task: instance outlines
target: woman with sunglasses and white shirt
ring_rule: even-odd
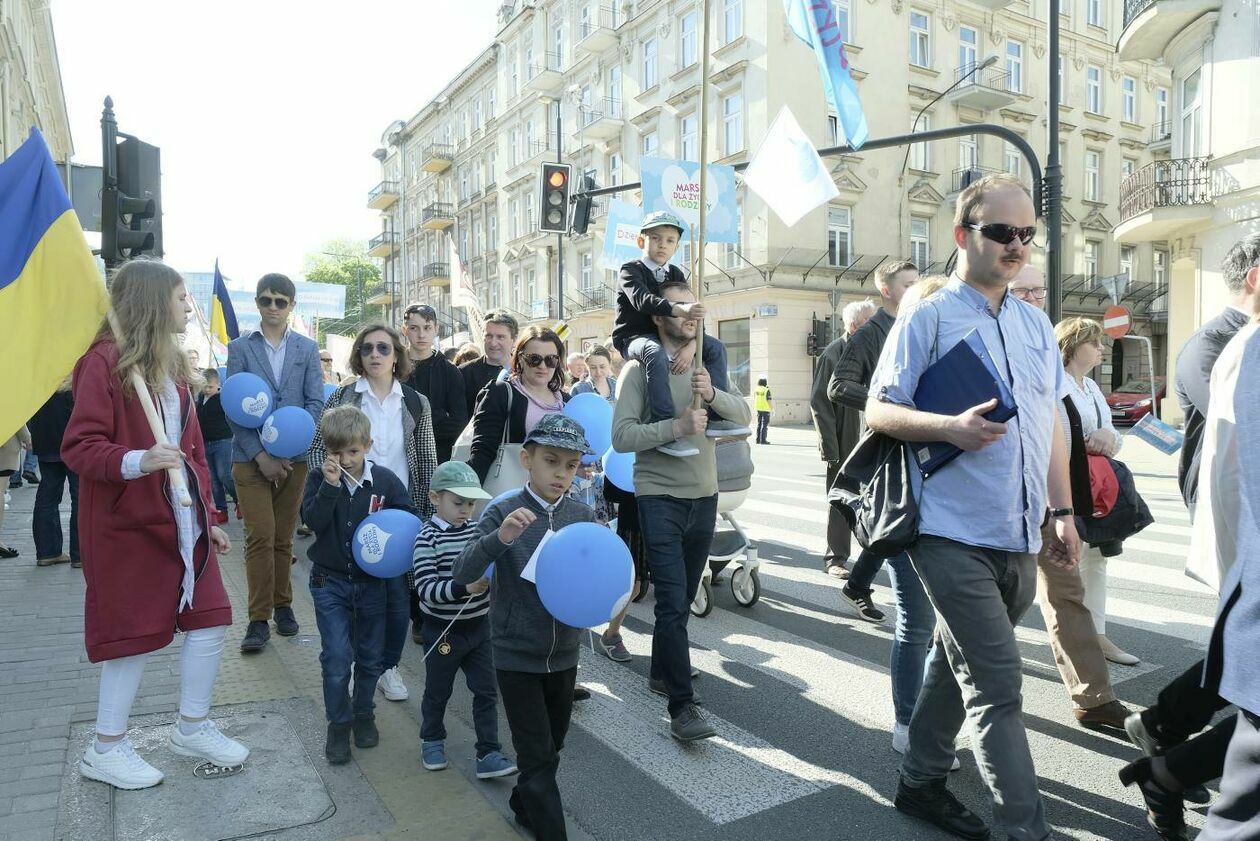
[[[426,398],[406,384],[412,365],[407,353],[407,344],[397,331],[377,322],[361,328],[352,345],[349,362],[351,370],[358,378],[344,383],[328,399],[325,410],[342,405],[353,405],[361,409],[371,421],[372,443],[367,459],[389,469],[404,482],[415,510],[423,520],[433,513],[428,491],[437,460],[430,405]],[[410,573],[391,580],[387,596],[386,637],[382,674],[376,686],[388,701],[405,701],[410,694],[397,669],[405,645],[408,625],[421,620]],[[317,433],[309,452],[310,470],[319,470],[328,454],[322,436]]]

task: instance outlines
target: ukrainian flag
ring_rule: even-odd
[[[0,165],[0,395],[0,443],[8,440],[38,410],[69,373],[96,336],[110,303],[106,288],[42,135],[34,128],[28,140]]]
[[[239,330],[236,318],[230,297],[216,260],[214,275],[214,286],[211,300],[210,335],[221,344],[226,346],[230,340],[238,338]]]

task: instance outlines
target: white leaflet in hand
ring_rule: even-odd
[[[521,578],[532,583],[536,583],[536,575],[537,563],[544,546],[553,538],[556,532],[549,528],[539,543],[520,575]]]
[[[786,225],[792,226],[811,210],[837,196],[838,191],[827,169],[788,107],[783,106],[743,176],[744,183],[761,197]]]

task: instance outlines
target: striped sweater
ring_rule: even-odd
[[[457,528],[435,516],[425,523],[417,536],[413,556],[413,573],[421,610],[424,614],[443,621],[452,621],[458,616],[460,621],[483,617],[489,612],[490,595],[488,590],[478,595],[469,595],[465,585],[457,583],[452,579],[452,566],[466,545],[478,536],[476,521],[470,521]]]

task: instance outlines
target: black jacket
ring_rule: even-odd
[[[849,338],[842,355],[834,370],[828,386],[828,396],[834,402],[851,410],[864,411],[867,400],[867,393],[885,343],[895,318],[880,307],[873,316]]]
[[[484,356],[479,359],[460,365],[458,369],[463,379],[465,400],[469,419],[473,416],[481,391],[489,384],[493,382],[503,372],[504,368],[489,362]]]
[[[373,464],[371,482],[365,478],[362,486],[352,497],[344,480],[337,487],[327,484],[321,470],[310,471],[304,490],[301,510],[302,521],[315,532],[315,538],[307,553],[314,567],[336,575],[372,580],[371,576],[359,569],[353,558],[351,546],[355,531],[373,509],[399,509],[417,513],[400,479],[385,467]]]
[[[829,343],[816,360],[810,395],[810,410],[819,439],[820,454],[823,462],[839,464],[846,458],[857,439],[857,414],[850,415],[844,408],[835,404],[828,395],[828,387],[833,373],[844,352],[848,336],[842,336]],[[842,440],[848,449],[842,449]]]
[[[1248,318],[1243,312],[1230,307],[1217,317],[1207,322],[1188,339],[1180,351],[1176,360],[1174,389],[1185,419],[1184,440],[1178,470],[1178,482],[1186,505],[1192,505],[1196,500],[1202,445],[1210,395],[1210,376],[1212,368],[1227,342],[1246,325]]]
[[[516,391],[511,383],[506,381],[489,385],[482,393],[473,415],[473,435],[468,462],[476,472],[480,480],[484,483],[500,447],[504,442],[504,431],[507,424],[507,443],[523,443],[526,436],[525,429],[528,405],[528,399]],[[569,396],[562,392],[562,398],[567,404]]]
[[[453,445],[467,425],[471,414],[466,402],[465,385],[461,371],[441,354],[435,352],[426,360],[416,362],[407,384],[426,398],[429,402],[438,464],[449,461]]]
[[[221,394],[217,394],[210,397],[198,396],[196,403],[196,410],[204,441],[209,442],[233,439],[233,432],[227,420],[221,404]]]
[[[657,315],[667,316],[672,314],[673,304],[662,297],[659,284],[653,274],[640,259],[625,263],[621,268],[618,293],[616,298],[614,327],[612,337],[614,346],[625,357],[630,340],[637,336],[657,336],[657,328],[651,317]],[[686,278],[681,269],[670,264],[666,269],[666,279],[686,282]]]
[[[61,461],[60,451],[63,437],[72,412],[74,403],[71,390],[55,392],[28,422],[27,426],[31,436],[32,444],[31,449],[40,460],[49,461]]]

